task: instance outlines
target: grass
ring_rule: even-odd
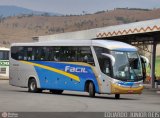
[[[156,58],[155,71],[156,77],[160,77],[160,56],[157,56]],[[150,75],[150,68],[148,66],[147,71],[147,75]]]
[[[157,56],[156,59],[156,66],[155,64],[156,68],[156,70],[155,68],[156,72],[156,76],[160,77],[160,56]]]

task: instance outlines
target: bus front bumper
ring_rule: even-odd
[[[141,94],[143,89],[145,88],[143,86],[133,87],[123,87],[112,83],[111,86],[111,93],[114,94]]]

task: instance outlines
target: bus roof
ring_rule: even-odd
[[[110,40],[65,40],[61,39],[59,40],[55,40],[43,42],[26,43],[14,43],[10,46],[92,46],[90,45],[95,46],[102,47],[112,50],[128,51],[137,51],[137,48],[133,46],[122,42]]]
[[[126,43],[121,42],[117,41],[109,40],[94,40],[92,43],[92,45],[97,46],[99,46],[112,50],[127,51],[137,51],[137,48],[133,46]]]

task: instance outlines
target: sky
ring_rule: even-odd
[[[127,8],[125,7],[132,8],[148,8],[146,9],[160,8],[160,0],[0,0],[0,5],[10,5],[22,7],[38,11],[51,12],[65,14],[83,14],[84,12],[87,13],[94,13],[98,11],[107,10],[111,10],[115,8]]]

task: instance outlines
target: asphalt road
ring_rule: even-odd
[[[22,88],[14,87],[9,85],[7,80],[0,80],[0,112],[53,112],[98,112],[119,111],[156,111],[160,112],[160,94],[157,94],[156,91],[144,90],[143,94],[139,95],[121,95],[121,97],[119,100],[115,100],[114,95],[105,95],[107,94],[99,95],[97,94],[95,98],[92,98],[88,97],[88,93],[80,92],[66,91],[61,95],[52,94],[47,91],[45,91],[42,93],[29,93],[26,88]]]

